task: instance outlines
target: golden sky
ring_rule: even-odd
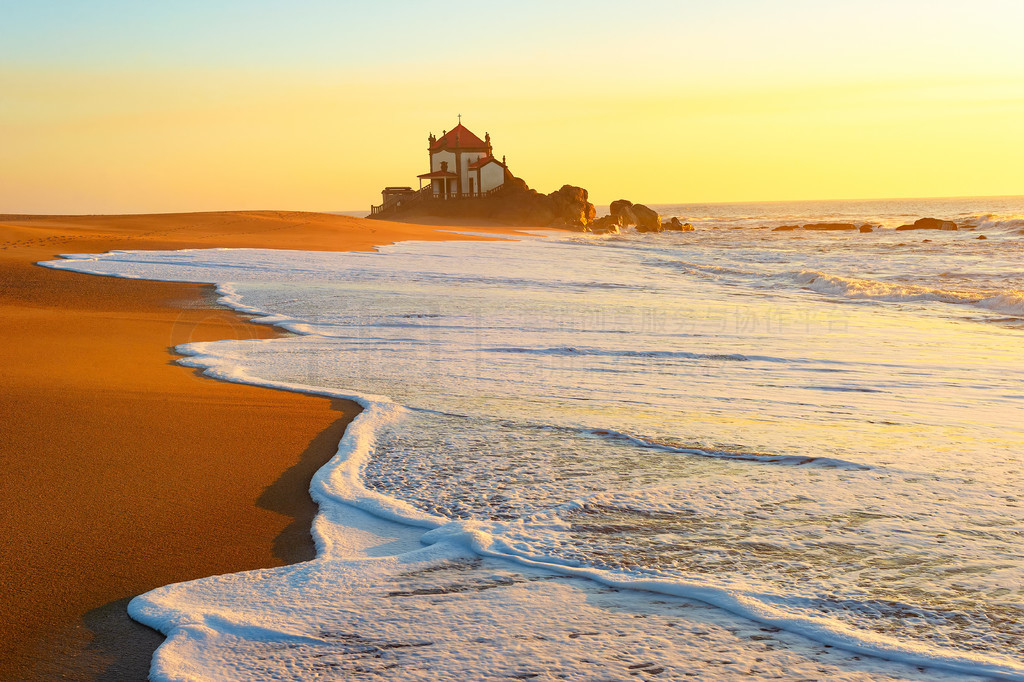
[[[523,1],[498,8],[406,2],[221,2],[135,3],[125,1],[0,3],[0,192],[0,212],[99,213],[271,208],[313,210],[359,210],[378,202],[384,185],[417,185],[416,175],[427,170],[426,136],[455,126],[457,113],[478,136],[490,131],[497,155],[506,155],[511,170],[545,193],[567,182],[587,187],[596,204],[622,197],[646,203],[1024,194],[1024,45],[1016,34],[1024,23],[1024,4],[1015,0],[814,2],[793,0],[639,0],[633,3]]]

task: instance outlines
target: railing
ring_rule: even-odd
[[[400,205],[406,206],[423,201],[443,201],[458,200],[488,197],[503,189],[503,184],[481,193],[477,192],[462,192],[434,193],[432,186],[425,187],[415,193],[395,196],[380,205],[371,206],[371,216],[379,215]]]
[[[432,188],[428,186],[416,192],[407,194],[396,195],[379,205],[375,206],[371,205],[371,216],[377,215],[397,207],[399,205],[408,205],[426,199],[431,192]]]
[[[503,186],[498,186],[482,193],[478,192],[464,192],[460,193],[456,192],[442,193],[435,194],[431,193],[424,197],[428,200],[456,200],[480,198],[490,196],[501,190]]]

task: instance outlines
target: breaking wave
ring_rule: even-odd
[[[968,227],[972,227],[979,230],[1000,231],[1012,234],[1024,234],[1024,216],[1016,215],[1003,215],[990,213],[970,217],[962,221],[962,225]]]
[[[1012,290],[1002,292],[988,291],[968,291],[948,290],[908,284],[890,283],[870,279],[852,278],[805,270],[793,273],[786,273],[785,277],[803,287],[823,294],[853,299],[892,302],[931,302],[971,306],[1006,315],[1024,317],[1024,291]]]

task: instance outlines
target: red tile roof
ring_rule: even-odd
[[[417,176],[418,178],[427,179],[452,178],[458,177],[455,173],[448,171],[444,171],[438,170],[430,173],[422,174]]]
[[[447,148],[451,150],[458,149],[477,148],[475,149],[486,150],[487,144],[460,123],[455,128],[436,140],[434,144],[430,146],[430,151],[436,151]]]
[[[483,166],[491,162],[495,162],[501,165],[492,155],[487,155],[469,164],[468,169],[475,169]]]

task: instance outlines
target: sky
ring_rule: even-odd
[[[1024,193],[1024,3],[1019,0],[634,0],[630,3],[564,0],[440,4],[399,0],[240,0],[154,3],[122,0],[0,0],[0,213],[128,213],[242,209],[359,210],[378,202],[384,185],[419,185],[416,176],[428,170],[427,138],[462,122],[481,137],[487,131],[512,172],[543,193],[569,183],[585,187],[598,205],[619,198],[652,203],[1007,195]]]

